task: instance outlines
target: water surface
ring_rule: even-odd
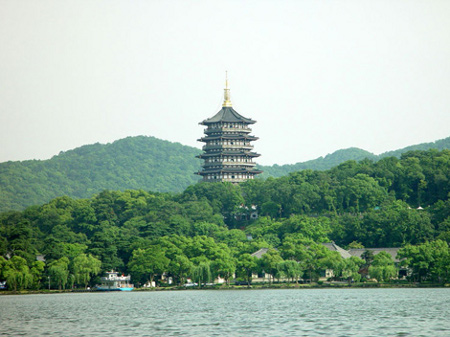
[[[126,292],[104,293],[79,293],[13,296],[0,296],[0,336],[224,336],[450,336],[450,289],[314,289],[202,291]]]

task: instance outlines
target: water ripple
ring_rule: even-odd
[[[109,293],[86,293],[18,296],[0,296],[0,336],[174,336],[311,336],[378,336],[449,336],[450,289],[288,289],[281,290],[201,291]]]

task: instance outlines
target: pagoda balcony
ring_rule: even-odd
[[[213,144],[215,145],[209,144],[211,145],[204,145],[201,150],[208,151],[206,150],[221,149],[225,150],[230,149],[238,149],[249,150],[253,150],[254,146],[250,145],[227,145],[223,144],[219,145]]]
[[[255,167],[256,165],[257,164],[253,162],[225,161],[218,161],[214,162],[206,162],[202,165],[206,168],[207,167],[222,166],[220,167],[227,166],[246,167]]]
[[[244,182],[250,179],[248,178],[223,178],[219,179],[203,179],[203,181],[214,182],[222,182],[239,183]]]
[[[222,127],[220,128],[209,128],[205,129],[204,133],[207,134],[216,133],[229,132],[244,133],[248,133],[252,132],[252,129],[250,128],[230,128]]]

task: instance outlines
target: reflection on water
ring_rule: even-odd
[[[284,290],[189,291],[92,293],[10,296],[0,296],[0,336],[216,336],[426,336],[450,336],[450,289],[292,289]]]

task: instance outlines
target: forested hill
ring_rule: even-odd
[[[85,198],[106,189],[113,190],[138,189],[166,192],[181,192],[188,186],[197,182],[199,177],[193,174],[200,168],[201,161],[194,157],[200,153],[199,149],[150,137],[140,136],[124,138],[109,144],[96,144],[83,146],[60,154],[48,160],[34,160],[18,162],[6,162],[0,164],[0,211],[15,209],[22,209],[27,206],[44,203],[56,197],[66,195],[76,198]]]
[[[450,150],[427,150],[404,153],[400,159],[389,157],[376,161],[348,161],[326,171],[301,170],[279,178],[250,180],[238,185],[227,183],[197,183],[178,193],[158,193],[139,190],[105,191],[85,199],[76,199],[65,196],[56,198],[47,203],[20,211],[0,212],[0,282],[5,281],[10,289],[39,288],[50,286],[54,288],[93,286],[104,271],[114,269],[126,274],[130,273],[134,284],[143,284],[149,281],[164,282],[160,276],[165,274],[181,285],[189,278],[200,284],[210,282],[218,276],[230,281],[234,275],[250,283],[252,275],[263,271],[277,277],[292,277],[293,269],[297,276],[315,282],[324,269],[332,269],[336,281],[356,282],[367,279],[358,273],[366,269],[377,281],[389,281],[398,275],[392,256],[386,253],[361,255],[364,261],[354,256],[345,259],[336,251],[330,250],[320,243],[334,242],[345,249],[394,247],[401,248],[396,256],[408,265],[408,280],[415,282],[449,284],[450,249]],[[262,248],[272,248],[260,259],[250,255]],[[40,254],[44,255],[45,262],[35,260]]]
[[[293,164],[266,166],[259,166],[264,172],[262,176],[267,177],[271,176],[276,177],[280,177],[296,171],[305,169],[320,170],[328,170],[348,160],[352,160],[359,161],[367,158],[368,159],[375,161],[388,157],[395,157],[400,158],[401,154],[411,151],[434,149],[441,150],[446,149],[450,149],[450,137],[433,142],[414,145],[393,151],[389,151],[376,156],[372,153],[358,148],[351,148],[339,150],[325,156],[309,161]]]
[[[375,161],[378,157],[370,152],[357,148],[348,148],[339,150],[327,155],[324,157],[320,157],[316,159],[294,164],[278,165],[276,164],[272,166],[259,166],[264,172],[262,177],[280,177],[296,171],[307,169],[318,170],[328,170],[346,161],[351,160],[359,161],[367,158]]]
[[[200,178],[192,173],[200,170],[201,160],[194,157],[200,153],[199,149],[150,137],[139,136],[125,138],[106,145],[100,144],[88,145],[64,152],[48,160],[36,160],[0,163],[0,211],[25,209],[25,207],[44,203],[56,197],[65,195],[75,198],[88,198],[104,189],[113,190],[140,189],[158,192],[181,192],[188,186],[197,182]],[[390,152],[377,156],[369,152],[356,148],[340,150],[326,156],[302,163],[287,165],[260,166],[263,170],[262,178],[283,176],[289,173],[305,169],[320,170],[328,170],[348,160],[360,161],[366,158],[376,161],[387,156],[398,156],[405,151],[434,149],[450,149],[450,137],[433,143],[421,144]]]

